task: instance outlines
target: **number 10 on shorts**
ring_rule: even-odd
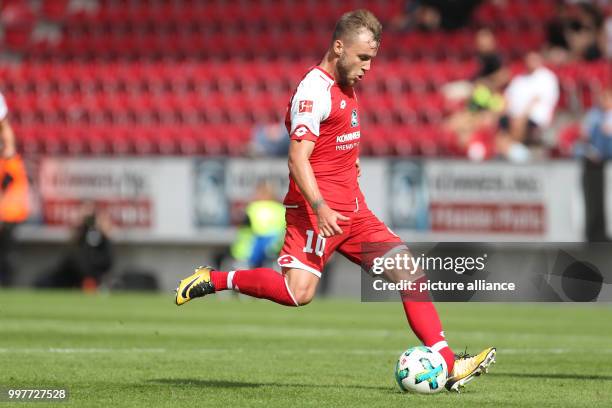
[[[323,256],[324,252],[325,243],[326,239],[317,233],[316,245],[313,252],[313,246],[312,248],[313,240],[315,234],[313,230],[306,230],[307,239],[306,246],[303,248],[303,252],[308,253],[314,253],[319,257]]]

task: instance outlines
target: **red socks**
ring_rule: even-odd
[[[452,371],[454,364],[454,354],[446,342],[439,317],[433,303],[429,302],[417,302],[404,300],[403,305],[408,321],[415,335],[421,340],[423,344],[439,352],[443,357],[447,365],[449,376]]]
[[[217,271],[210,271],[211,279],[216,291],[232,289],[247,295],[258,298],[267,299],[286,306],[299,306],[294,299],[287,285],[285,277],[281,274],[270,268],[257,268],[259,269],[233,271],[229,272]]]

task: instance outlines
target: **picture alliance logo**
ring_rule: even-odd
[[[420,270],[453,272],[459,275],[472,272],[480,272],[485,270],[488,255],[486,253],[479,256],[468,256],[464,257],[458,256],[454,257],[448,256],[444,257],[440,256],[427,256],[421,253],[421,256],[415,257],[405,253],[392,256],[377,257],[373,259],[372,273],[378,275],[382,274],[386,271],[397,270],[403,270],[408,272],[413,275]]]

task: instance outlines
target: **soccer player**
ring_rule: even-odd
[[[402,246],[400,239],[368,209],[358,183],[360,174],[359,157],[360,126],[358,104],[354,86],[364,79],[379,48],[381,37],[381,25],[375,16],[367,10],[356,10],[343,15],[336,24],[331,44],[319,65],[311,68],[302,79],[289,103],[286,116],[286,124],[291,139],[288,157],[290,177],[289,190],[284,201],[286,209],[286,230],[285,241],[278,260],[282,273],[266,268],[230,271],[216,271],[209,267],[198,267],[192,275],[180,281],[176,294],[176,304],[181,305],[195,298],[225,290],[232,290],[258,298],[264,298],[286,306],[302,306],[311,302],[322,274],[324,266],[334,251],[338,251],[350,260],[358,264],[370,262],[361,251],[362,243],[373,242]],[[456,391],[474,377],[484,373],[495,358],[495,348],[488,348],[475,356],[455,356],[445,340],[438,314],[430,301],[414,301],[402,296],[404,310],[412,330],[424,344],[439,352],[445,359],[449,374],[447,389]],[[398,275],[391,271],[391,280],[397,280]]]

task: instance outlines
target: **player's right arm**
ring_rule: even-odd
[[[319,233],[324,237],[330,237],[338,234],[342,234],[342,230],[338,223],[340,221],[346,221],[350,219],[331,209],[326,203],[319,190],[313,170],[309,160],[315,145],[314,141],[304,140],[292,140],[289,149],[289,157],[288,164],[291,176],[299,188],[302,194],[317,216]]]
[[[330,89],[334,82],[315,69],[310,71],[300,83],[292,98],[289,110],[290,127],[289,168],[291,176],[300,190],[303,196],[317,216],[319,232],[324,238],[343,233],[337,221],[345,221],[349,219],[333,210],[327,205],[319,190],[313,170],[309,160],[320,135],[320,124],[328,118],[331,112],[331,98]]]

